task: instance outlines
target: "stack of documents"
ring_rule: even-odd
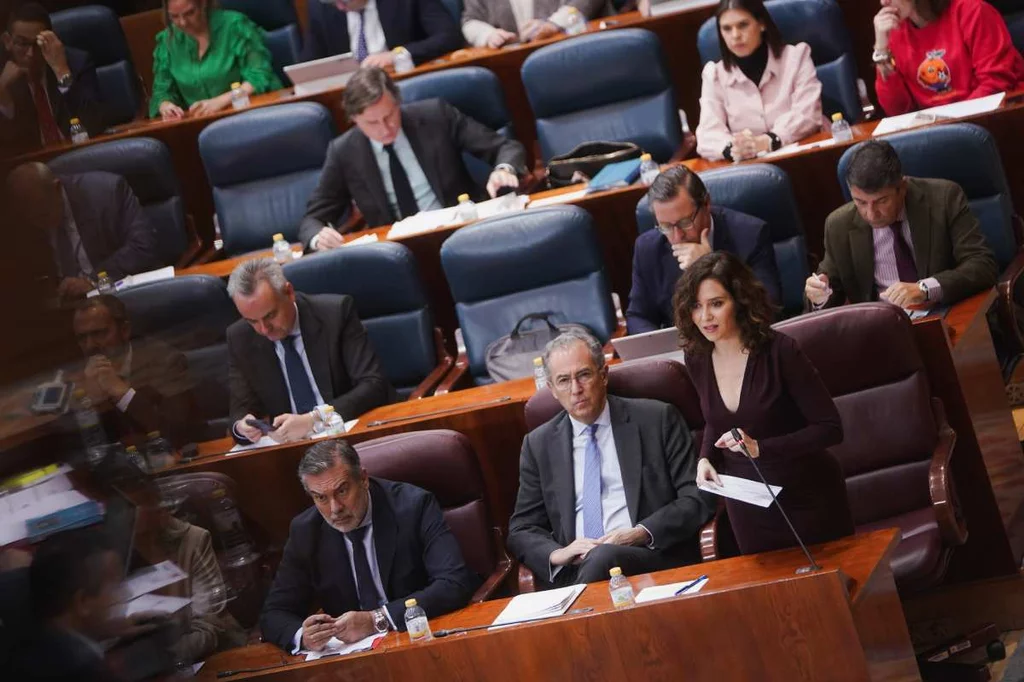
[[[160,563],[137,570],[128,577],[122,585],[124,601],[124,616],[128,617],[141,613],[149,613],[169,615],[175,613],[191,603],[192,599],[150,594],[153,592],[186,579],[189,575],[172,561],[165,561]]]
[[[639,604],[677,596],[694,594],[698,592],[707,584],[708,580],[707,576],[703,576],[695,581],[686,581],[649,587],[642,590],[635,596],[635,603]]]
[[[457,206],[430,211],[423,211],[393,224],[387,235],[389,240],[430,231],[444,226],[456,224],[460,222],[457,218]],[[525,195],[507,194],[490,200],[475,204],[478,221],[503,214],[523,210],[529,199]]]
[[[702,490],[725,497],[766,508],[772,504],[772,497],[763,483],[738,477],[720,474],[721,486],[708,482],[699,482],[698,487]],[[781,492],[782,486],[771,485],[771,489],[776,496]]]
[[[513,598],[493,622],[492,626],[496,627],[521,622],[546,619],[564,614],[586,587],[586,585],[575,585],[569,587],[519,595]]]
[[[1001,106],[1006,93],[998,93],[990,96],[930,108],[898,116],[888,117],[879,122],[873,132],[873,136],[879,136],[948,119],[960,118],[993,111]]]
[[[375,633],[361,640],[350,644],[346,644],[334,637],[330,639],[323,650],[316,652],[305,650],[299,650],[298,655],[305,655],[306,662],[316,660],[328,656],[341,655],[341,656],[373,649],[379,640],[384,637],[386,633]]]
[[[0,498],[0,546],[28,538],[32,543],[54,533],[99,522],[103,516],[102,505],[73,489],[72,483],[64,473],[57,473],[40,479],[29,486]]]
[[[232,454],[252,450],[274,447],[280,444],[268,435],[261,437],[257,442],[248,444],[237,444],[230,449],[227,454]],[[309,440],[317,440],[329,437],[334,437],[342,435],[352,430],[358,424],[359,418],[344,422],[344,428],[325,431],[321,433],[309,436]]]

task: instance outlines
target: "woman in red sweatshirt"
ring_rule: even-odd
[[[1013,90],[1024,85],[1024,58],[1014,47],[1003,19],[996,9],[983,0],[881,0],[882,8],[874,18],[875,40],[873,59],[877,68],[876,87],[879,103],[887,115],[897,115],[921,109]]]

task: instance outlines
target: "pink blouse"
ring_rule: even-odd
[[[700,100],[700,121],[696,131],[698,154],[708,160],[720,160],[733,135],[747,129],[756,135],[772,132],[786,145],[820,131],[822,121],[821,84],[816,75],[810,48],[805,42],[794,45],[785,45],[777,58],[770,51],[767,64],[758,87],[736,66],[727,71],[721,61],[708,63],[702,73],[702,92]]]

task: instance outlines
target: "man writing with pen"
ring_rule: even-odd
[[[315,505],[294,518],[278,571],[259,618],[263,637],[291,654],[302,650],[321,651],[333,637],[344,643],[357,642],[373,634],[404,630],[405,599],[413,598],[431,619],[465,606],[481,580],[466,567],[458,544],[448,527],[433,494],[412,485],[371,477],[363,469],[357,452],[342,439],[317,443],[306,452],[298,467],[298,477]],[[322,611],[310,615],[317,605]]]

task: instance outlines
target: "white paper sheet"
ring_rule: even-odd
[[[670,0],[662,2],[651,2],[650,12],[652,17],[657,17],[678,12],[692,10],[705,7],[711,7],[717,4],[716,0]]]
[[[794,143],[781,147],[777,150],[758,156],[758,160],[768,159],[791,154],[803,151],[833,146],[836,141],[832,138],[805,144]]]
[[[722,496],[766,508],[772,504],[772,497],[762,482],[721,474],[719,476],[723,486],[718,486],[712,483],[700,482],[698,488]],[[776,496],[781,492],[782,486],[771,485],[771,487]]]
[[[527,208],[540,208],[548,206],[560,205],[572,202],[576,200],[581,199],[587,195],[588,191],[586,188],[576,191],[530,201]]]
[[[29,536],[26,521],[62,511],[90,501],[89,498],[73,489],[70,481],[64,474],[49,479],[42,483],[11,494],[0,497],[0,546],[21,540]]]
[[[132,574],[122,585],[127,602],[164,587],[178,582],[189,576],[172,561],[165,561],[154,565],[140,569]]]
[[[432,211],[424,211],[397,222],[392,226],[387,235],[388,240],[431,231],[440,227],[456,224],[460,222],[457,218],[457,207],[449,207]],[[528,197],[511,194],[475,204],[477,213],[477,221],[503,214],[522,210],[528,201]]]
[[[637,604],[649,602],[676,596],[678,591],[688,585],[691,581],[680,582],[649,587],[642,590],[636,595],[635,600]],[[703,577],[701,580],[681,593],[686,595],[698,593],[708,582],[708,577]]]
[[[991,111],[1000,107],[1007,93],[998,93],[989,96],[926,109],[910,113],[883,119],[874,130],[873,136],[879,136],[947,119],[960,118],[979,114]]]
[[[370,234],[367,234],[343,244],[344,247],[352,246],[370,243],[375,243],[379,241],[379,237],[375,232]]]
[[[357,642],[347,645],[334,637],[330,639],[324,649],[318,652],[314,652],[306,650],[301,650],[297,653],[306,655],[305,661],[313,661],[327,656],[346,655],[372,649],[375,641],[385,636],[386,633],[379,634],[375,633]]]
[[[247,451],[279,446],[281,444],[274,440],[269,436],[263,436],[257,442],[249,444],[236,444],[225,454],[229,455]],[[358,418],[345,422],[344,432],[340,431],[330,431],[310,436],[308,440],[316,440],[329,437],[335,437],[351,431],[359,421]]]
[[[496,627],[522,621],[546,619],[564,614],[584,590],[587,585],[574,585],[569,587],[519,595],[513,598],[493,622],[492,626]]]
[[[191,599],[178,597],[148,594],[144,594],[132,600],[125,605],[124,616],[130,617],[140,613],[150,613],[166,615],[174,614],[191,603]]]

